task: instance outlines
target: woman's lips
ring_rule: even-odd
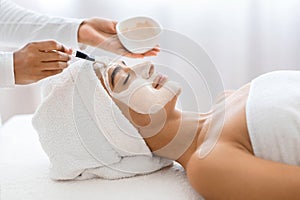
[[[153,82],[153,84],[152,84],[155,89],[159,89],[168,81],[168,77],[164,75],[160,74],[158,74],[155,78]]]

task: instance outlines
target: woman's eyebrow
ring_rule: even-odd
[[[116,74],[123,68],[121,66],[117,66],[117,68],[116,66],[111,75],[111,83],[114,88],[114,82]]]

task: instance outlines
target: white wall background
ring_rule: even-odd
[[[235,89],[246,83],[256,76],[269,71],[280,69],[299,69],[300,65],[300,0],[225,0],[174,0],[170,1],[166,0],[111,0],[107,1],[103,0],[13,0],[18,4],[29,9],[46,14],[60,16],[82,18],[97,16],[119,20],[136,15],[146,15],[151,16],[160,21],[163,27],[182,33],[198,43],[205,49],[215,64],[220,73],[223,80],[225,89]],[[0,112],[2,115],[2,120],[6,120],[13,115],[19,113],[33,113],[40,100],[40,95],[37,85],[18,87],[14,89],[0,89]]]

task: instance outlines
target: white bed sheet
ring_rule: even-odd
[[[66,200],[70,199],[75,200],[81,200],[85,199],[94,200],[98,199],[113,200],[128,199],[132,200],[137,199],[148,200],[152,199],[175,200],[196,200],[203,199],[191,187],[187,181],[185,173],[181,167],[177,164],[172,167],[164,169],[149,175],[131,178],[111,181],[107,180],[97,179],[82,181],[53,181],[49,179],[48,173],[49,161],[42,149],[38,140],[37,134],[31,124],[31,115],[20,115],[12,118],[0,128],[0,200]]]

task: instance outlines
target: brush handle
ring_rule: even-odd
[[[75,57],[87,60],[95,62],[95,58],[92,57],[84,53],[77,50],[77,51],[74,52],[74,55]]]

